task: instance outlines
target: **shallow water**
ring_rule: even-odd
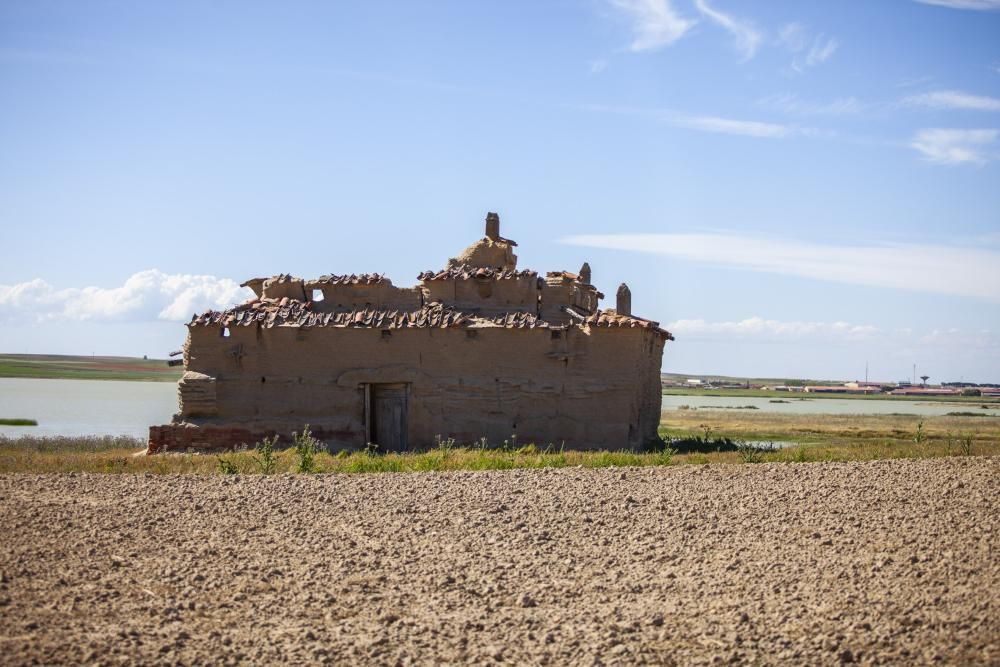
[[[0,378],[0,418],[23,418],[36,420],[40,426],[32,427],[0,426],[0,434],[12,437],[23,435],[45,436],[124,435],[146,439],[149,426],[168,423],[177,407],[177,383],[92,380],[71,380]]]
[[[176,383],[162,382],[30,379],[0,378],[0,418],[25,418],[38,420],[38,427],[0,426],[0,434],[9,436],[30,435],[42,436],[123,435],[147,438],[149,425],[167,424],[178,407]],[[737,407],[751,405],[759,409],[745,412],[769,412],[803,414],[880,414],[903,413],[933,417],[955,411],[964,411],[998,415],[1000,411],[997,407],[985,410],[977,403],[948,403],[944,402],[822,398],[803,400],[798,397],[785,395],[774,398],[687,396],[663,396],[663,410],[672,411],[685,404],[692,409],[710,409],[738,413]],[[771,403],[770,400],[785,400],[789,403]]]
[[[675,396],[663,396],[663,411],[674,411],[685,405],[690,409],[711,409],[737,413],[741,412],[752,413],[762,412],[804,414],[844,415],[848,414],[867,415],[904,414],[920,416],[943,416],[950,412],[971,412],[985,414],[1000,415],[1000,406],[994,405],[988,409],[983,409],[979,403],[967,402],[909,401],[886,399],[803,398],[799,396],[784,394],[774,398],[750,397],[720,397],[693,395]],[[757,410],[738,410],[739,407],[754,405]],[[776,400],[788,402],[784,403],[771,402]]]

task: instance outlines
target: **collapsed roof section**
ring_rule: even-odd
[[[316,310],[314,302],[304,302],[283,298],[280,302],[270,303],[256,299],[223,311],[209,311],[192,317],[188,327],[220,326],[224,327],[257,326],[268,328],[279,326],[398,329],[411,328],[493,328],[498,327],[511,329],[562,328],[568,326],[549,322],[530,312],[512,312],[494,316],[482,315],[454,308],[440,302],[433,302],[410,311],[369,305],[348,311],[334,312]],[[572,324],[583,327],[624,328],[640,327],[660,332],[670,341],[674,336],[659,327],[657,322],[636,317],[623,316],[611,311],[602,311],[589,315],[584,315],[571,308],[567,308]]]
[[[486,236],[467,248],[441,271],[425,271],[418,275],[419,285],[411,288],[398,288],[383,274],[374,273],[342,275],[330,274],[309,281],[283,273],[269,278],[254,278],[242,283],[254,291],[256,298],[224,311],[210,311],[193,316],[189,326],[257,326],[405,328],[452,327],[557,328],[578,327],[640,327],[661,333],[669,341],[673,335],[659,327],[659,323],[631,315],[630,293],[624,284],[618,289],[616,309],[601,310],[598,305],[604,295],[591,284],[591,267],[585,262],[578,273],[563,271],[547,272],[543,278],[534,270],[518,270],[512,248],[518,244],[499,235],[499,215],[490,212],[486,219]]]

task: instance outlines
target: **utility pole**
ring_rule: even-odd
[[[869,380],[869,365],[867,360],[866,362],[865,381],[866,385],[868,384]]]

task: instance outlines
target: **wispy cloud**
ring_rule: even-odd
[[[759,138],[783,138],[795,133],[795,129],[785,125],[753,121],[731,119],[707,116],[678,116],[669,121],[675,125],[708,132],[747,136]]]
[[[756,53],[763,37],[749,21],[737,19],[711,7],[706,0],[695,0],[695,4],[699,12],[729,32],[734,36],[736,49],[740,52],[744,61],[752,59]]]
[[[832,57],[839,47],[839,42],[836,38],[827,36],[821,33],[811,38],[809,32],[806,27],[799,23],[793,22],[784,25],[779,31],[777,43],[793,55],[791,69],[797,73],[803,73],[807,68],[817,66],[824,63]]]
[[[832,56],[839,47],[839,43],[836,39],[831,37],[827,38],[823,34],[819,34],[816,38],[806,57],[806,63],[809,67],[824,63]]]
[[[599,74],[603,72],[607,69],[608,65],[607,61],[603,59],[599,59],[591,61],[590,66],[590,74]]]
[[[708,322],[701,319],[682,319],[666,324],[665,328],[674,334],[691,340],[736,339],[743,341],[814,341],[818,342],[855,341],[869,339],[881,332],[877,326],[853,324],[841,321],[833,322],[781,321],[756,316],[737,321]]]
[[[874,286],[971,297],[1000,302],[1000,251],[941,245],[888,245],[844,246],[768,238],[730,233],[698,234],[665,233],[661,234],[616,234],[567,236],[562,242],[582,246],[650,253],[733,268],[849,284]]]
[[[633,40],[629,48],[633,51],[651,51],[660,49],[673,43],[685,35],[698,22],[693,19],[687,19],[678,14],[669,0],[610,0],[611,5],[625,15],[630,21],[633,34]]]
[[[951,90],[940,90],[907,97],[903,100],[904,104],[911,106],[920,106],[941,109],[952,109],[990,111],[1000,111],[1000,99],[992,97],[975,95],[961,91]]]
[[[954,9],[977,10],[983,11],[1000,9],[1000,0],[915,0],[922,4],[941,6]]]
[[[910,143],[911,147],[921,153],[928,161],[946,165],[955,165],[968,163],[984,164],[995,158],[995,145],[1000,132],[995,129],[953,129],[930,128],[919,130]]]
[[[232,280],[208,275],[168,274],[152,269],[133,274],[119,287],[74,287],[58,289],[41,279],[10,285],[0,285],[0,313],[9,318],[31,317],[37,321],[55,320],[88,321],[117,320],[150,321],[157,320],[186,321],[194,312],[201,312],[208,308],[223,308],[253,295]]]
[[[688,114],[668,109],[654,109],[608,105],[584,105],[575,107],[587,111],[641,117],[678,127],[708,132],[761,138],[778,139],[799,135],[816,135],[820,132],[813,128],[748,120],[725,118],[707,115]]]
[[[760,108],[771,111],[775,111],[791,115],[814,116],[840,116],[857,114],[864,110],[865,105],[854,97],[838,98],[829,102],[819,103],[804,100],[794,93],[780,93],[758,99],[756,105]]]

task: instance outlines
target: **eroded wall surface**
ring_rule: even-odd
[[[516,243],[499,235],[499,217],[491,212],[486,219],[486,235],[438,270],[420,273],[416,287],[398,288],[381,274],[327,275],[309,281],[286,274],[245,281],[257,297],[223,312],[209,311],[192,319],[184,352],[185,373],[178,386],[180,410],[172,424],[150,428],[150,451],[225,448],[251,444],[274,432],[286,438],[308,424],[315,435],[333,448],[361,449],[372,436],[371,388],[381,385],[405,386],[405,440],[410,448],[429,447],[441,436],[467,445],[485,438],[493,446],[509,441],[576,448],[638,447],[656,438],[660,415],[660,369],[664,343],[673,337],[655,322],[632,316],[627,285],[619,288],[617,310],[600,310],[602,295],[591,283],[591,265],[584,263],[578,275],[560,270],[541,277],[534,271],[517,269]]]
[[[408,441],[414,447],[433,446],[437,435],[470,444],[485,437],[493,445],[516,438],[518,442],[579,448],[635,447],[655,438],[659,419],[658,336],[641,328],[613,330],[592,329],[420,328],[392,330],[388,335],[379,329],[317,327],[312,329],[236,327],[225,338],[216,327],[193,328],[187,352],[188,371],[181,383],[180,439],[196,425],[217,438],[231,428],[238,433],[221,438],[222,446],[234,446],[233,437],[249,445],[262,434],[276,432],[287,436],[306,424],[333,448],[362,448],[366,442],[365,384],[406,383],[408,390]],[[163,443],[168,449],[184,443]]]

